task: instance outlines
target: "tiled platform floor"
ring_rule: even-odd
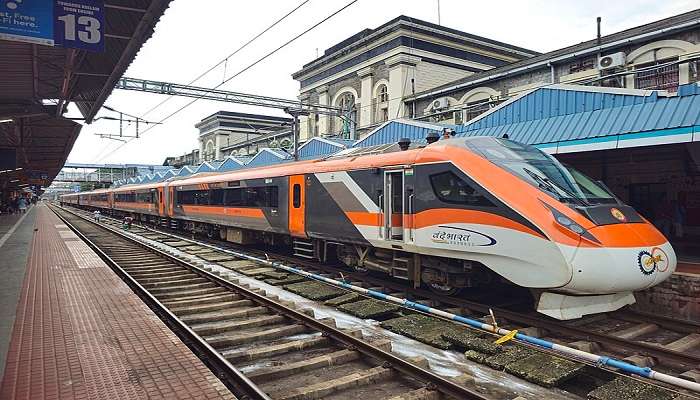
[[[0,399],[127,399],[182,398],[207,399],[234,398],[228,390],[203,364],[140,300],[119,278],[43,204],[35,208],[37,230],[31,244],[26,273],[19,301],[0,393]]]

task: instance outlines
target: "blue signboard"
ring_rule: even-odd
[[[92,0],[56,0],[54,10],[54,22],[55,20],[54,33],[55,45],[70,48],[77,48],[91,51],[100,52],[104,51],[104,5],[102,1]]]
[[[98,52],[104,51],[105,22],[104,17],[104,0],[0,0],[0,39],[28,42],[32,43],[70,48],[75,48]]]
[[[46,45],[54,45],[54,33],[53,0],[0,0],[0,39],[27,42]]]

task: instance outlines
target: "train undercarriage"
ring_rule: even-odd
[[[111,216],[117,218],[132,217],[135,222],[148,224],[152,226],[199,235],[243,245],[264,245],[274,247],[281,246],[290,249],[295,256],[322,262],[338,261],[360,273],[377,272],[399,279],[409,281],[416,288],[424,285],[437,294],[450,296],[459,294],[464,288],[484,287],[502,281],[500,277],[483,265],[474,261],[458,260],[394,250],[375,248],[363,245],[342,243],[329,240],[296,238],[286,235],[239,228],[227,227],[194,221],[168,218],[146,214],[135,213],[118,210],[111,210]],[[91,210],[97,209],[93,207],[80,207]]]

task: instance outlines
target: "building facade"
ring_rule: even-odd
[[[408,116],[404,101],[407,97],[439,86],[449,82],[536,56],[537,52],[404,16],[400,16],[375,29],[366,29],[325,50],[323,55],[307,64],[292,77],[300,83],[299,99],[303,102],[340,107],[348,112],[340,117],[313,114],[301,118],[300,125],[301,142],[315,136],[334,136],[349,139],[358,139],[362,133],[388,120]]]
[[[230,155],[234,156],[255,154],[259,148],[275,146],[279,147],[290,146],[289,131],[292,120],[288,118],[265,115],[224,111],[220,111],[205,118],[195,125],[199,132],[199,146],[200,162],[215,160],[220,160]],[[264,145],[260,145],[261,140]]]
[[[200,157],[200,151],[197,149],[195,149],[190,152],[180,156],[174,157],[167,157],[162,165],[171,167],[180,168],[187,165],[194,165],[199,163]]]
[[[456,124],[465,123],[498,104],[536,88],[556,84],[574,84],[617,88],[663,90],[674,94],[680,85],[698,81],[700,61],[700,9],[689,12],[543,54],[462,78],[409,96],[404,103],[405,109],[410,111],[412,117],[428,121]]]

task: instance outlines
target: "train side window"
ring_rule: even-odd
[[[243,199],[243,189],[227,189],[225,192],[225,196],[224,205],[229,206],[239,207],[245,205]]]
[[[293,207],[296,208],[300,208],[301,204],[301,188],[300,184],[294,184],[293,187]]]
[[[209,191],[207,190],[198,190],[200,191],[195,191],[195,204],[200,205],[208,205],[209,203]]]
[[[187,191],[177,191],[177,204],[184,205],[208,205],[209,199],[209,194],[207,190],[191,190]]]
[[[465,181],[459,177],[452,171],[448,171],[430,176],[431,185],[436,196],[442,201],[447,203],[469,205],[474,206],[491,207],[495,205],[476,190]]]
[[[276,186],[268,186],[267,189],[268,199],[267,197],[268,203],[268,207],[274,208],[278,208],[279,204],[278,197],[278,187]]]
[[[209,193],[209,204],[211,205],[215,205],[220,206],[224,205],[224,190],[222,189],[212,189]]]

